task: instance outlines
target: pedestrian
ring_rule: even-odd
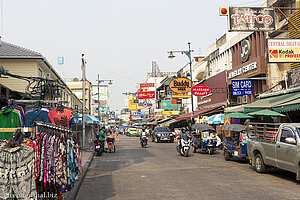
[[[102,151],[104,151],[105,139],[105,127],[102,127],[99,135],[100,144],[101,144]]]

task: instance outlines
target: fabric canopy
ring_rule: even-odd
[[[214,131],[216,130],[211,126],[207,124],[203,124],[197,123],[195,124],[193,124],[192,127],[193,128],[198,130],[202,132],[203,131],[211,130]]]
[[[212,115],[212,116],[207,118],[206,123],[209,124],[223,124],[224,122],[224,114],[215,114],[217,115]]]
[[[272,107],[272,111],[273,110],[277,112],[287,112],[291,111],[300,110],[300,98],[299,98],[297,99],[296,99],[292,101],[282,104],[278,106]]]
[[[246,128],[244,125],[238,124],[227,124],[229,125],[225,125],[223,126],[224,130],[235,131],[239,132],[247,129]]]
[[[286,116],[286,115],[273,111],[266,109],[258,111],[250,113],[249,114],[249,115],[260,116]]]
[[[253,112],[258,111],[264,109],[270,109],[292,101],[300,98],[300,92],[293,92],[295,93],[290,93],[266,98],[260,99],[252,103],[248,104],[244,107],[244,111],[247,112]]]
[[[216,107],[210,108],[207,109],[199,110],[194,111],[194,116],[193,114],[192,118],[195,118],[202,114],[206,113],[219,108],[220,106]],[[180,121],[181,120],[185,120],[191,118],[191,113],[189,113],[184,115],[183,115],[176,118],[176,120]]]
[[[244,118],[248,119],[249,118],[253,118],[253,117],[249,115],[244,113],[235,112],[233,113],[227,114],[226,113],[224,117],[237,118]]]
[[[86,123],[95,124],[99,124],[100,122],[96,117],[89,115],[85,115],[85,121]],[[82,116],[80,113],[76,119],[75,117],[75,122],[81,124],[82,122]]]

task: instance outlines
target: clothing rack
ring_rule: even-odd
[[[65,132],[72,133],[72,132],[71,130],[64,127],[60,127],[52,124],[40,122],[35,122],[35,126],[38,127],[44,127],[53,129]]]

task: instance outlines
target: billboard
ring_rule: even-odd
[[[162,115],[179,115],[179,111],[162,111]]]
[[[250,80],[232,80],[232,92],[233,96],[250,95],[252,95],[252,81]]]
[[[247,31],[245,32],[252,31],[275,31],[274,9],[275,8],[263,7],[229,7],[229,25],[230,23],[229,31]]]
[[[178,110],[179,108],[178,104],[172,104],[172,100],[162,100],[161,103],[162,101],[161,108],[163,109],[167,109]]]
[[[135,102],[134,104],[135,97],[134,99],[134,95],[131,94],[128,96],[129,100],[129,110],[136,110],[137,109],[136,104]]]
[[[149,91],[145,92],[138,92],[138,99],[148,99],[155,98],[155,91]]]
[[[300,86],[300,68],[296,68],[298,69],[292,69],[294,70],[287,71],[287,81],[288,87],[295,87]]]
[[[267,40],[268,54],[268,62],[271,63],[288,63],[299,62],[300,60],[300,39],[269,39]]]
[[[149,87],[154,87],[154,83],[140,83],[140,88]]]
[[[186,93],[190,92],[191,88],[191,80],[186,78],[177,78],[173,79],[170,83],[169,86],[172,91],[176,93]]]
[[[208,96],[206,95],[210,94],[210,88],[208,86],[199,84],[200,85],[196,85],[192,87],[191,92],[196,96]]]

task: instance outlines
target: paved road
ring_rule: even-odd
[[[279,170],[271,170],[266,174],[258,174],[254,170],[248,163],[237,161],[224,161],[222,153],[217,153],[213,155],[198,153],[192,153],[190,157],[185,157],[179,156],[175,149],[175,143],[150,143],[146,149],[140,147],[138,143],[138,138],[134,138],[123,136],[117,142],[117,153],[105,153],[100,157],[95,157],[88,172],[77,196],[77,200],[85,200],[116,199],[120,200],[151,199],[195,199],[208,200],[220,199],[224,200],[231,199],[262,199],[266,200],[273,199],[300,199],[300,187],[295,180],[295,174]]]

